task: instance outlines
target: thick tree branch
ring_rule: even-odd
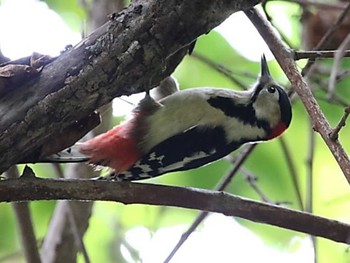
[[[91,262],[88,251],[84,243],[83,238],[89,226],[89,221],[93,208],[93,202],[83,202],[65,201],[61,200],[56,203],[55,210],[51,219],[50,224],[44,239],[41,250],[41,256],[45,263],[64,262],[76,262],[78,252],[81,252],[85,263]],[[88,20],[90,25],[89,29],[94,30],[105,23],[108,19],[107,15],[118,10],[119,12],[123,7],[123,0],[93,0],[95,1],[82,2],[89,16]],[[69,178],[73,179],[94,177],[99,175],[95,170],[83,163],[72,163],[67,167],[63,173],[62,168],[57,170],[60,178]],[[95,136],[111,128],[112,112],[112,106],[108,104],[99,109],[105,114],[101,114],[101,125],[89,134]]]
[[[189,0],[137,0],[132,2],[128,8],[113,16],[110,21],[98,29],[76,46],[45,67],[39,77],[0,98],[0,152],[7,154],[0,156],[0,173],[32,152],[40,147],[49,137],[118,96],[132,94],[154,86],[162,79],[171,73],[187,52],[186,46],[199,36],[208,32],[234,12],[243,9],[248,9],[260,0],[225,0],[211,1]]]
[[[199,189],[138,183],[85,180],[51,179],[42,179],[35,177],[28,178],[12,179],[0,181],[0,202],[24,201],[37,200],[53,200],[62,199],[88,201],[95,200],[111,201],[120,202],[126,204],[139,204],[160,205],[180,207],[205,211],[221,213],[229,216],[235,216],[251,220],[257,222],[269,224],[326,238],[335,241],[345,243],[349,243],[350,231],[350,225],[310,214],[278,206],[263,203],[232,195],[224,192]]]

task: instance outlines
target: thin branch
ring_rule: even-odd
[[[290,50],[286,48],[276,35],[271,27],[264,18],[255,8],[245,11],[245,12],[248,17],[253,23],[268,45],[281,67],[292,84],[293,87],[299,96],[312,121],[313,129],[319,133],[330,150],[342,171],[348,182],[350,183],[350,161],[346,152],[339,141],[334,141],[329,138],[329,134],[331,133],[332,129],[320,108],[311,91],[299,72],[294,61]]]
[[[48,236],[63,236],[65,232],[65,229],[61,227],[57,227],[57,224],[63,224],[66,228],[70,227],[71,231],[69,232],[74,236],[74,240],[68,240],[66,237],[65,242],[75,242],[78,249],[82,253],[85,263],[89,263],[90,259],[82,238],[84,233],[80,233],[78,225],[78,219],[81,226],[83,218],[80,212],[78,217],[74,212],[74,204],[71,202],[66,202],[56,206],[54,215],[59,217],[60,220],[50,219],[55,223],[50,225],[50,227],[48,231],[49,233],[56,232],[55,234],[47,235]],[[50,261],[54,262],[63,258],[63,256],[59,254],[64,252],[64,258],[67,259],[68,251],[57,250],[57,243],[50,239],[46,237],[44,241],[42,252],[47,263],[49,259],[45,257],[47,254],[54,255],[53,257],[50,257]],[[58,177],[62,179],[65,178],[63,170],[60,164],[54,162],[52,165]],[[67,215],[69,223],[67,225],[65,219],[62,220],[62,214]],[[83,211],[88,213],[90,216],[90,213],[85,204]],[[68,252],[75,255],[75,249],[72,249]],[[76,166],[81,166],[84,164],[70,164]],[[53,249],[57,253],[51,253]],[[87,221],[89,218],[83,217]],[[90,172],[93,174],[93,171]]]
[[[263,202],[274,204],[282,204],[279,202],[275,202],[271,200],[268,196],[264,194],[262,190],[257,186],[257,176],[256,176],[246,169],[242,168],[241,171],[244,175],[245,179],[248,183],[251,188],[253,189]]]
[[[329,28],[329,29],[319,42],[314,49],[314,50],[318,50],[322,48],[324,46],[328,44],[328,43],[331,39],[334,33],[343,22],[346,17],[348,16],[350,9],[350,3],[348,3],[345,8],[343,6],[343,11],[339,16],[335,22],[332,27]]]
[[[330,135],[330,139],[334,141],[337,140],[338,136],[339,133],[342,128],[346,125],[346,121],[350,113],[350,108],[349,106],[344,109],[344,113],[341,119],[337,125],[333,130]]]
[[[307,174],[306,179],[307,177],[306,188],[306,211],[310,213],[314,212],[313,211],[313,184],[314,186],[313,179],[313,163],[314,159],[315,143],[315,134],[311,128],[310,129],[308,150],[307,161],[306,159]]]
[[[332,27],[331,26],[328,30],[316,46],[315,48],[314,46],[314,50],[319,50],[326,46],[331,39],[333,35],[338,28],[350,12],[350,3],[348,3],[346,7],[343,11],[339,16],[335,22]],[[302,76],[304,76],[308,74],[315,62],[315,60],[309,60],[308,62],[303,69],[301,73]]]
[[[338,76],[337,77],[337,81],[339,82],[343,80],[344,79],[348,78],[350,74],[350,70],[345,70],[341,72],[340,72]]]
[[[209,212],[205,211],[201,211],[197,216],[190,226],[181,236],[179,240],[175,246],[164,261],[163,263],[169,263],[178,251],[182,246],[188,239],[190,236],[204,220],[209,214]]]
[[[344,98],[337,95],[337,94],[333,94],[335,95],[331,98],[327,97],[329,96],[323,97],[318,97],[319,100],[322,100],[326,102],[334,104],[334,105],[346,107],[350,106],[349,102],[347,102]],[[317,84],[319,88],[325,92],[328,92],[328,89],[326,88],[327,84],[318,77],[313,75],[310,75],[308,79],[313,83]]]
[[[34,177],[32,178],[9,179],[0,181],[0,202],[40,200],[63,200],[61,199],[89,201],[95,200],[120,202],[126,204],[141,204],[171,206],[221,213],[230,216],[235,216],[258,222],[272,225],[326,238],[337,242],[350,243],[350,225],[334,220],[329,219],[303,212],[247,199],[219,191],[213,191],[194,188],[190,188],[139,183],[102,181],[94,180],[43,179]]]
[[[193,52],[191,56],[192,56],[197,59],[209,66],[218,72],[221,73],[231,81],[231,82],[244,90],[248,89],[247,88],[247,85],[241,82],[240,80],[233,76],[233,74],[238,74],[236,73],[235,73],[231,70],[220,64],[213,61],[208,58],[197,52]],[[250,76],[255,79],[257,77],[255,76]],[[246,76],[247,74],[245,73],[244,75]]]
[[[293,48],[293,46],[286,35],[285,34],[276,24],[272,17],[268,14],[267,9],[267,3],[270,1],[266,0],[264,1],[262,1],[262,8],[266,17],[266,18],[273,26],[276,30],[280,36],[283,42],[285,42],[285,44],[291,48]]]
[[[298,176],[296,170],[296,166],[293,160],[292,155],[288,146],[284,138],[282,136],[279,140],[286,162],[288,166],[288,170],[290,174],[297,199],[298,205],[301,210],[304,211],[304,207],[300,188],[300,184],[298,178]]]
[[[314,51],[294,51],[294,60],[307,59],[313,59],[313,60],[317,58],[334,58],[334,57],[337,53],[341,53],[337,50],[318,50]],[[350,57],[350,50],[345,50],[343,54],[343,57]]]
[[[78,226],[78,222],[77,218],[79,218],[75,215],[73,207],[73,203],[69,203],[67,206],[68,210],[67,216],[68,216],[70,226],[72,230],[72,233],[74,236],[75,241],[80,252],[82,253],[84,260],[85,263],[91,263],[90,258],[86,248],[84,244],[83,237],[84,232],[81,235]]]
[[[83,238],[82,238],[84,233],[80,233],[77,220],[78,218],[79,217],[75,215],[73,207],[73,203],[69,202],[67,206],[68,210],[68,213],[67,213],[71,229],[74,236],[75,241],[79,251],[82,253],[83,257],[85,263],[89,263],[91,262],[85,244],[84,246]]]
[[[228,173],[217,185],[214,189],[218,191],[223,191],[229,185],[233,178],[237,173],[238,172],[245,161],[250,155],[256,146],[256,144],[252,144],[246,146],[239,156],[234,162],[232,170],[228,172]],[[164,263],[168,263],[186,241],[189,237],[209,214],[207,211],[202,211],[196,218],[187,231],[182,234],[178,242],[170,253],[165,260]]]
[[[88,226],[88,221],[92,212],[93,202],[78,202],[58,201],[55,208],[53,215],[50,222],[49,227],[44,240],[41,251],[42,258],[47,262],[67,262],[76,261],[76,255],[77,251],[81,251],[86,263],[90,261],[88,254],[83,242],[82,238]],[[85,165],[77,164],[71,164],[66,171],[66,175],[68,174],[77,178],[82,175],[87,176],[93,174],[92,168]]]
[[[29,263],[41,263],[39,252],[37,245],[37,241],[35,235],[28,202],[24,202],[20,203],[11,203],[16,216],[16,220],[19,232],[22,247],[25,260]],[[15,179],[19,177],[19,173],[17,167],[13,165],[6,173],[7,178]]]
[[[350,32],[345,39],[342,42],[337,50],[338,52],[334,54],[334,59],[332,68],[331,73],[329,79],[329,86],[328,97],[332,98],[334,96],[336,87],[338,71],[339,71],[340,64],[342,59],[345,55],[348,50],[345,49],[348,48],[350,41]]]
[[[314,179],[313,166],[314,162],[315,140],[315,134],[311,128],[309,130],[309,139],[308,154],[306,162],[307,173],[306,178],[307,178],[306,185],[306,211],[310,213],[313,213],[313,200]],[[315,263],[317,262],[317,246],[316,241],[317,243],[315,236],[310,236],[312,242],[314,253],[314,259]]]

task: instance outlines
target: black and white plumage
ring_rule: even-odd
[[[291,106],[286,92],[271,78],[265,58],[262,57],[261,75],[254,87],[247,91],[237,91],[221,88],[195,88],[176,92],[157,102],[148,95],[139,104],[134,113],[134,118],[118,126],[109,132],[89,141],[82,147],[81,152],[90,156],[91,163],[107,165],[115,169],[114,173],[105,178],[121,181],[122,180],[138,180],[158,176],[169,172],[186,170],[200,167],[223,157],[235,150],[245,143],[269,140],[278,136],[289,127],[292,116]],[[100,144],[106,142],[104,146]],[[126,161],[121,161],[124,157]]]

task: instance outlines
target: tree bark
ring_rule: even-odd
[[[46,263],[63,262],[76,262],[77,258],[77,254],[80,250],[84,258],[85,263],[90,262],[89,254],[83,241],[83,237],[89,226],[89,220],[92,213],[94,202],[83,202],[77,201],[59,200],[56,204],[55,210],[51,219],[50,224],[41,248],[41,255],[42,261]],[[105,23],[108,19],[107,16],[113,12],[120,11],[123,7],[123,0],[93,0],[90,4],[85,1],[84,7],[89,15],[89,29],[94,30]],[[92,167],[84,163],[71,163],[65,170],[64,177],[75,179],[96,177],[99,173]],[[101,117],[101,124],[88,135],[95,136],[111,128],[112,122],[112,108],[111,103],[102,107],[100,111],[105,113]]]
[[[329,219],[283,207],[255,201],[218,191],[212,191],[187,187],[166,186],[151,184],[140,183],[84,180],[85,179],[75,180],[40,179],[35,177],[27,178],[22,177],[19,179],[11,179],[0,181],[0,202],[9,201],[52,200],[77,200],[88,201],[95,200],[120,202],[126,204],[141,204],[171,206],[221,213],[230,216],[236,216],[254,221],[298,231],[309,234],[326,238],[334,241],[349,244],[350,225],[334,220]]]
[[[208,32],[234,12],[247,9],[258,3],[260,0],[224,0],[212,1],[190,0],[138,0],[132,2],[127,8],[115,15],[109,21],[71,49],[67,51],[46,67],[37,78],[8,93],[0,99],[0,153],[7,153],[0,156],[0,173],[38,149],[56,133],[62,131],[69,125],[87,115],[97,108],[109,102],[115,97],[135,93],[155,86],[165,77],[172,73],[187,51],[186,47],[199,36]]]

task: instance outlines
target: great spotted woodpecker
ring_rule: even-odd
[[[89,157],[90,163],[114,168],[114,172],[105,178],[119,181],[144,179],[161,175],[169,172],[186,170],[196,168],[220,159],[246,143],[270,140],[282,134],[289,126],[292,117],[291,104],[285,91],[271,78],[266,60],[263,55],[261,62],[261,75],[253,88],[247,91],[237,91],[221,88],[195,88],[176,92],[164,98],[157,102],[148,94],[134,110],[132,118],[107,132],[83,143],[78,150]]]

